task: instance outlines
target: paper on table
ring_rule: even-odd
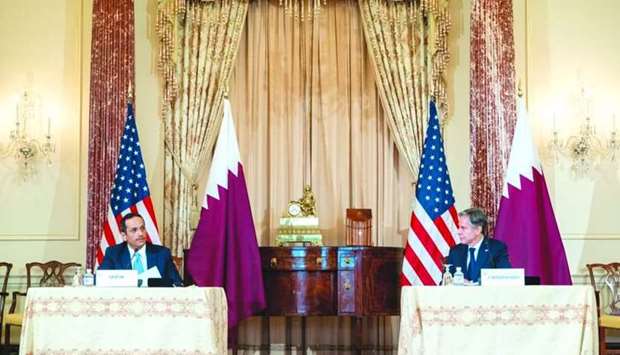
[[[147,287],[148,285],[148,279],[155,278],[161,278],[161,275],[157,267],[152,267],[150,268],[144,272],[138,275],[138,280],[142,280],[142,287]]]

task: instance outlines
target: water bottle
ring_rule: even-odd
[[[464,274],[461,267],[456,267],[456,272],[454,273],[453,280],[453,285],[458,286],[463,286],[464,284]]]
[[[91,269],[87,267],[86,272],[83,277],[83,285],[87,287],[95,286],[94,285],[95,283],[94,276]]]
[[[77,266],[75,274],[73,276],[71,285],[74,287],[78,287],[82,285],[82,281],[81,268]]]
[[[444,272],[442,276],[442,285],[445,286],[451,286],[453,283],[453,278],[451,273],[450,272],[450,264],[444,264]]]

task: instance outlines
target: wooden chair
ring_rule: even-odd
[[[0,262],[0,275],[2,282],[2,286],[0,290],[0,326],[4,326],[4,318],[3,320],[4,312],[4,308],[7,297],[8,299],[7,286],[9,277],[12,267],[11,263],[4,262]],[[4,346],[0,346],[0,353],[4,353]]]
[[[606,329],[620,329],[620,263],[609,263],[607,264],[595,263],[586,265],[589,275],[591,284],[595,290],[599,319],[599,355],[607,355],[607,346],[605,333]]]
[[[27,289],[32,286],[37,287],[61,287],[65,285],[65,271],[73,267],[78,267],[82,265],[73,262],[67,263],[62,263],[58,261],[50,261],[45,263],[36,262],[26,263],[27,283]],[[10,332],[12,327],[21,327],[23,319],[23,314],[16,311],[19,296],[25,297],[27,293],[15,291],[12,294],[12,301],[11,306],[5,320],[5,330],[4,349],[17,348],[17,345],[10,345]],[[40,269],[42,273],[39,280],[34,282],[33,275],[36,279],[40,274],[32,275],[33,268]]]

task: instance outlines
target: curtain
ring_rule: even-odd
[[[472,205],[484,209],[489,216],[489,234],[492,236],[503,188],[505,170],[507,166],[516,118],[515,75],[512,0],[474,0],[472,4],[471,22],[470,55],[470,131],[471,135],[470,148],[471,163],[470,176]]]
[[[443,117],[447,117],[447,107],[446,86],[443,75],[446,70],[448,61],[447,38],[450,24],[446,0],[395,1],[391,0],[359,0],[363,26],[377,80],[377,85],[388,123],[399,151],[406,161],[413,176],[417,176],[426,123],[428,116],[428,104],[430,97],[434,98]]]
[[[110,191],[113,183],[115,170],[110,168],[117,165],[119,144],[125,121],[129,86],[134,83],[134,10],[133,1],[129,0],[109,1],[95,0],[93,4],[89,116],[88,181],[88,187],[86,263],[88,268],[93,268],[99,243],[103,233],[103,227],[110,200]]]
[[[285,212],[289,200],[301,198],[305,184],[311,185],[314,192],[324,245],[344,245],[345,208],[371,208],[373,215],[373,241],[374,245],[403,247],[408,229],[411,199],[413,195],[412,176],[406,162],[402,159],[391,135],[376,85],[374,71],[366,47],[358,6],[355,1],[328,1],[320,10],[302,18],[299,7],[288,13],[275,1],[257,0],[250,3],[233,76],[230,83],[230,96],[259,244],[264,246],[275,245],[279,219]],[[308,319],[307,341],[314,350],[333,350],[350,344],[349,318],[318,317]],[[374,344],[394,345],[397,338],[398,318],[366,321],[370,336],[369,341]],[[242,323],[239,342],[249,349],[260,341],[260,319]],[[284,341],[284,323],[282,319],[272,318],[271,341],[276,344]],[[298,340],[297,336],[298,322],[293,321],[294,341]]]
[[[164,170],[164,200],[163,243],[170,248],[174,255],[182,256],[183,250],[189,247],[192,235],[191,229],[195,227],[201,199],[198,195],[198,176],[208,165],[222,117],[222,101],[233,65],[245,19],[248,5],[247,0],[221,0],[215,1],[169,0],[160,2],[158,14],[158,30],[160,41],[160,68],[164,81],[164,89],[162,107],[163,112],[165,153]]]

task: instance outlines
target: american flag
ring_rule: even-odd
[[[120,144],[120,149],[114,182],[111,193],[106,220],[103,228],[104,232],[97,251],[97,265],[101,265],[106,248],[124,242],[120,232],[120,221],[123,216],[131,212],[138,213],[144,218],[148,241],[154,244],[161,244],[155,215],[146,178],[146,171],[141,151],[136,124],[131,103],[129,103],[127,109],[127,118]]]
[[[448,254],[450,247],[457,243],[458,216],[454,205],[455,201],[448,173],[439,122],[435,103],[431,101],[429,109],[429,118],[415,194],[412,205],[412,212],[401,278],[401,285],[438,285],[442,275],[444,257]]]

